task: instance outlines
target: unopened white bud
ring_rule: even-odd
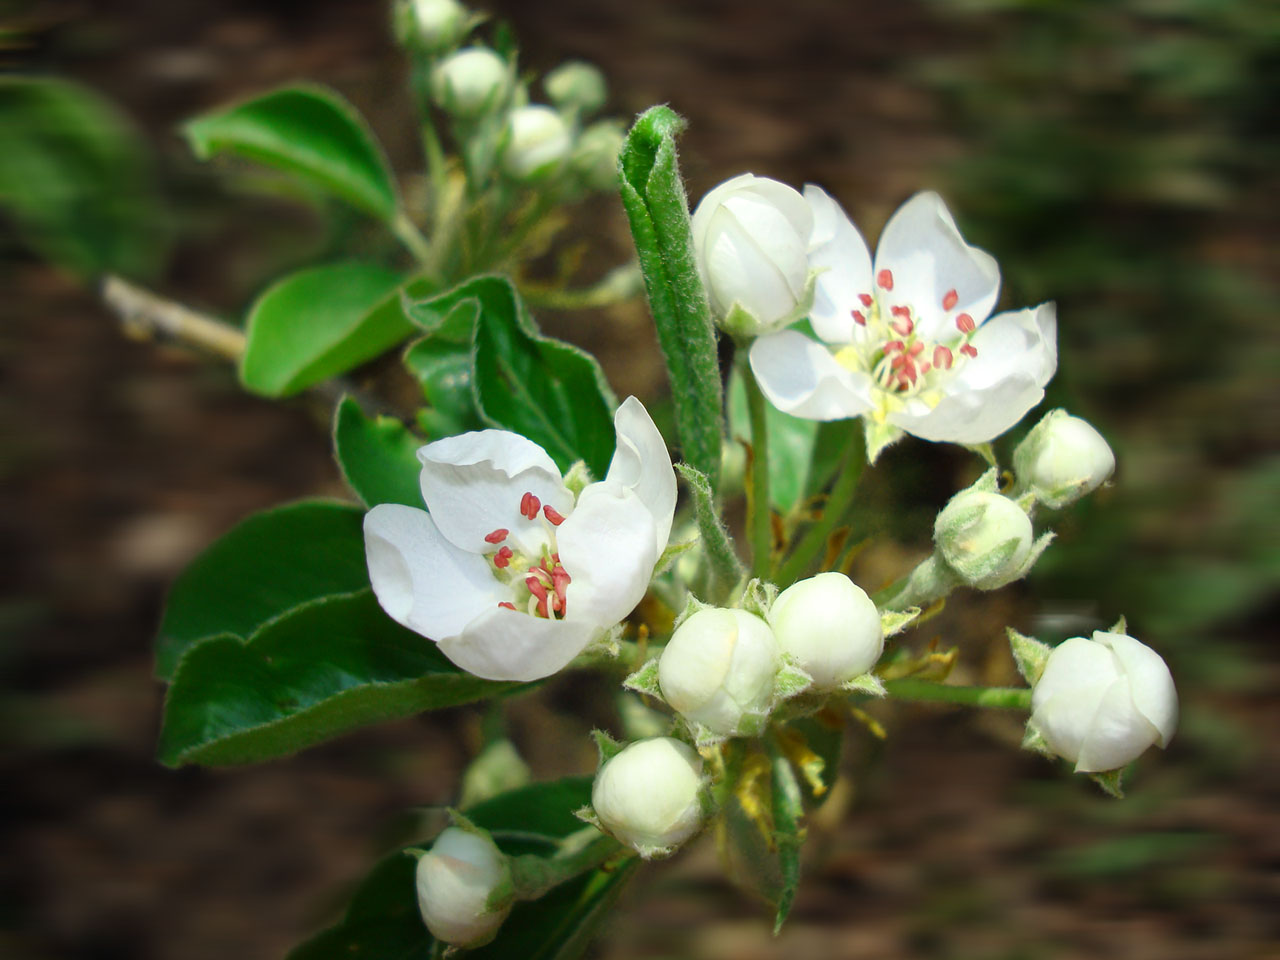
[[[745,173],[717,186],[702,199],[692,216],[691,229],[696,259],[716,323],[735,336],[759,336],[801,319],[812,304],[813,288],[807,253],[814,220],[810,207],[799,192],[777,181]]]
[[[739,609],[707,608],[694,613],[678,627],[660,657],[658,678],[662,696],[671,707],[687,719],[720,736],[754,735],[762,728],[771,708],[776,675],[781,663],[780,648],[771,628],[759,617]]]
[[[1022,488],[1032,493],[1040,503],[1053,509],[1061,509],[1095,490],[1111,476],[1115,468],[1115,456],[1107,442],[1096,429],[1085,420],[1069,415],[1063,410],[1054,410],[1045,416],[1017,447],[1013,458],[1015,473]]]
[[[592,806],[601,826],[617,839],[647,858],[668,853],[699,830],[704,816],[702,762],[697,752],[685,743],[670,737],[659,737],[630,744],[605,763],[596,775],[592,791]]]
[[[1029,517],[1017,503],[997,493],[969,489],[957,494],[936,517],[934,538],[939,552],[947,565],[969,585],[981,590],[993,590],[1009,583],[1025,574],[1025,567],[1033,547],[1033,530]]]
[[[510,78],[507,63],[494,51],[481,47],[470,47],[452,54],[437,66],[432,78],[433,94],[438,105],[454,116],[461,118],[475,118],[490,112],[499,104],[507,91]]]
[[[502,169],[510,178],[523,182],[532,182],[554,174],[563,165],[572,147],[572,140],[568,126],[556,110],[544,105],[530,105],[513,110],[508,118],[507,135],[501,158]]]
[[[589,188],[596,190],[611,190],[616,188],[618,179],[617,158],[624,141],[624,134],[616,122],[602,121],[591,125],[582,132],[574,146],[570,162],[572,168]]]
[[[1052,649],[1033,691],[1029,727],[1040,735],[1049,749],[1074,764],[1077,772],[1092,773],[1111,771],[1127,765],[1153,744],[1165,748],[1175,732],[1178,716],[1178,699],[1173,679],[1163,659],[1153,650],[1126,634],[1095,631],[1091,639],[1076,636]]]
[[[575,108],[585,114],[590,114],[603,106],[607,96],[607,89],[604,77],[600,70],[591,64],[581,61],[568,61],[544,77],[543,86],[551,102],[557,106],[566,109]]]
[[[883,651],[884,639],[880,613],[867,594],[841,572],[826,572],[794,584],[780,593],[769,610],[769,619],[782,651],[795,659],[797,665],[812,677],[815,690],[831,689],[872,670]]]
[[[458,42],[464,34],[468,19],[467,9],[455,0],[411,0],[416,37],[423,47],[432,51],[443,50]]]
[[[430,850],[419,859],[416,872],[416,885],[419,908],[426,926],[438,940],[461,947],[475,947],[491,941],[512,907],[514,896],[510,869],[506,858],[488,836],[457,827],[449,827],[440,834]]]

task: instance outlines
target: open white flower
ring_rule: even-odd
[[[534,442],[509,431],[485,430],[443,439],[420,448],[422,494],[428,510],[395,504],[376,505],[364,521],[367,560],[373,589],[383,609],[399,623],[435,641],[450,660],[475,675],[494,680],[532,680],[552,674],[567,665],[596,636],[625,617],[644,596],[655,565],[668,541],[676,499],[676,482],[666,445],[642,404],[632,396],[615,413],[617,445],[605,480],[588,485],[576,499],[548,454]]]
[[[1011,427],[1043,397],[1043,388],[1056,370],[1056,317],[1053,303],[988,318],[999,294],[999,270],[992,256],[965,243],[939,195],[926,191],[909,199],[887,222],[873,261],[864,239],[841,208],[820,188],[810,183],[803,192],[815,219],[809,246],[809,266],[819,271],[810,321],[821,343],[791,329],[757,339],[750,351],[751,366],[766,396],[782,412],[818,421],[867,416],[870,456],[906,432],[928,440],[974,444],[989,441]]]

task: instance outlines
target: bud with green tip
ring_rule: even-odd
[[[441,51],[453,46],[465,35],[468,26],[469,14],[465,7],[456,0],[410,0],[409,5],[412,14],[413,36],[427,51]]]
[[[1091,639],[1075,636],[1051,650],[1032,695],[1032,715],[1027,724],[1050,751],[1075,764],[1076,772],[1095,773],[1115,770],[1128,764],[1153,744],[1165,748],[1175,732],[1178,716],[1178,698],[1172,677],[1163,659],[1148,647],[1125,633],[1095,631]]]
[[[867,594],[841,572],[826,572],[794,584],[781,592],[770,609],[769,620],[783,652],[791,656],[799,667],[811,676],[815,690],[830,690],[871,671],[883,651],[884,637],[880,613]]]
[[[1014,453],[1014,467],[1020,488],[1033,494],[1037,501],[1052,509],[1061,509],[1095,490],[1110,478],[1115,468],[1115,456],[1107,442],[1091,424],[1060,409],[1049,412],[1017,447]]]
[[[478,947],[492,940],[511,909],[515,897],[508,860],[487,834],[477,829],[453,826],[444,830],[427,853],[419,859],[416,871],[416,885],[419,908],[426,926],[438,940],[461,947]]]
[[[1022,507],[1003,495],[983,490],[967,489],[956,495],[936,517],[934,537],[938,552],[949,568],[970,586],[983,590],[994,590],[1024,576],[1033,558],[1034,534],[1030,519]]]
[[[592,790],[592,807],[600,825],[617,840],[635,850],[645,859],[668,855],[700,828],[707,810],[701,757],[688,745],[669,736],[633,742],[605,762],[597,773]]]
[[[600,70],[591,64],[581,61],[570,61],[561,65],[546,76],[542,84],[551,102],[561,109],[575,109],[584,114],[590,114],[603,106],[607,96],[607,89],[604,77]]]
[[[452,54],[437,66],[432,77],[432,93],[437,104],[453,116],[464,119],[471,119],[485,115],[495,109],[505,97],[509,87],[510,75],[507,63],[494,51],[481,47],[470,47]]]
[[[738,609],[706,608],[693,613],[675,631],[659,659],[658,680],[663,699],[687,720],[720,737],[751,736],[763,729],[773,702],[776,676],[781,664],[781,651],[773,632],[763,619]]]
[[[588,188],[601,191],[616,189],[618,178],[617,162],[625,137],[619,125],[612,121],[600,121],[586,128],[577,139],[570,160],[570,166]]]
[[[562,167],[572,147],[572,138],[567,124],[556,111],[546,105],[529,105],[513,110],[508,118],[506,137],[502,150],[501,161],[503,172],[512,179],[522,182],[533,182],[551,176]]]

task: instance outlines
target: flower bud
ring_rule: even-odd
[[[585,114],[590,114],[602,107],[607,97],[607,89],[604,77],[600,70],[591,64],[581,61],[568,61],[544,77],[543,86],[551,102],[561,109],[576,109]]]
[[[1095,490],[1110,477],[1116,467],[1114,454],[1104,438],[1085,420],[1069,415],[1064,410],[1054,410],[1045,416],[1018,446],[1014,453],[1014,466],[1020,487],[1031,492],[1039,502],[1053,509],[1061,509]]]
[[[460,947],[475,947],[491,941],[512,907],[514,897],[510,869],[506,858],[488,836],[458,827],[449,827],[440,834],[430,850],[419,859],[416,872],[416,885],[419,908],[426,926],[437,939]]]
[[[779,644],[769,626],[759,617],[738,609],[707,608],[694,613],[678,627],[660,657],[658,673],[660,690],[665,701],[685,718],[720,736],[752,735],[758,732],[771,709],[775,680],[781,661]]]
[[[997,589],[1024,575],[1026,563],[1033,549],[1033,531],[1030,519],[1017,503],[998,493],[969,489],[958,493],[937,516],[934,537],[938,550],[946,564],[970,586],[984,590]]]
[[[1077,772],[1094,773],[1115,770],[1128,764],[1153,744],[1166,748],[1176,729],[1179,705],[1173,679],[1163,659],[1153,650],[1126,634],[1095,631],[1091,639],[1076,637],[1065,641],[1051,651],[1032,694],[1032,714],[1028,727],[1039,733],[1050,750],[1074,764]]]
[[[606,762],[597,773],[592,790],[592,806],[601,825],[618,840],[634,849],[645,858],[668,853],[695,833],[702,823],[704,810],[701,757],[689,745],[670,737],[660,737],[631,743]]]
[[[870,671],[883,652],[884,640],[880,613],[867,594],[841,572],[826,572],[794,584],[781,592],[770,609],[769,620],[782,651],[795,659],[797,665],[812,677],[814,689],[829,690]]]
[[[611,190],[616,188],[618,179],[617,159],[624,140],[624,134],[616,123],[609,121],[601,121],[586,128],[579,137],[573,149],[570,164],[586,186],[594,190]]]
[[[468,19],[467,9],[455,0],[411,0],[416,39],[428,51],[438,51],[447,49],[459,41],[465,33]]]
[[[691,229],[697,263],[717,324],[735,336],[759,336],[801,319],[811,305],[813,292],[807,253],[808,243],[813,227],[813,213],[799,192],[777,181],[743,174],[717,186],[702,199],[693,215]]]
[[[507,91],[510,78],[507,63],[494,51],[481,47],[470,47],[452,54],[437,66],[432,77],[433,95],[438,105],[457,118],[475,118],[487,113],[496,107]]]
[[[501,158],[502,170],[513,179],[523,182],[532,182],[554,174],[565,161],[572,146],[572,140],[567,124],[556,111],[546,105],[530,105],[513,110],[508,118],[507,135]]]

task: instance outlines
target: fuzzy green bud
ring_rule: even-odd
[[[982,590],[997,589],[1024,575],[1027,562],[1032,553],[1034,536],[1031,522],[1025,511],[1015,502],[997,493],[968,489],[957,494],[936,517],[934,537],[939,554],[949,567],[969,585]]]

